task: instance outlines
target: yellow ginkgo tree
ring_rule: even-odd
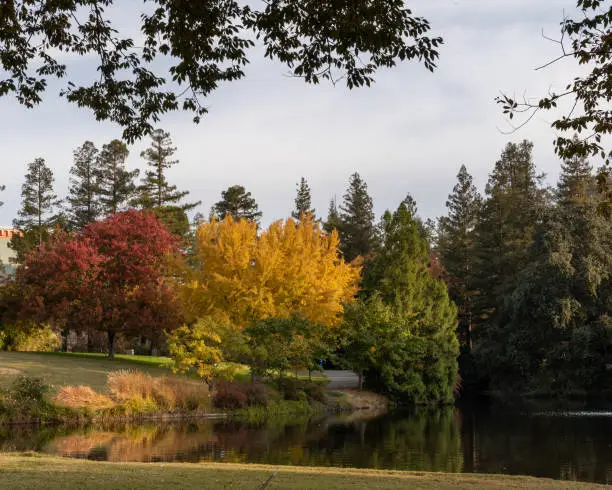
[[[304,216],[298,224],[292,219],[274,222],[258,236],[257,224],[245,220],[235,221],[229,216],[222,221],[212,220],[201,225],[197,231],[195,265],[182,283],[185,304],[194,319],[210,315],[225,319],[239,327],[244,327],[255,321],[273,317],[282,318],[298,315],[314,323],[333,327],[342,321],[343,304],[354,302],[358,287],[361,267],[358,262],[346,263],[339,252],[339,238],[335,231],[328,234],[309,216]]]

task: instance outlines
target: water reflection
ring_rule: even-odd
[[[262,426],[254,426],[228,421],[203,421],[190,423],[129,425],[77,429],[47,428],[0,428],[0,451],[19,451],[28,450],[73,457],[112,461],[176,461],[195,462],[204,460],[321,466],[378,468],[429,471],[523,474],[563,479],[612,483],[612,417],[569,416],[550,412],[531,413],[521,410],[479,405],[470,407],[432,411],[420,410],[409,413],[396,413],[375,417],[333,417],[313,419],[304,424],[272,423]]]

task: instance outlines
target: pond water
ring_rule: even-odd
[[[346,416],[321,417],[308,420],[276,421],[255,425],[223,420],[205,420],[194,422],[75,428],[32,428],[22,427],[0,428],[0,452],[33,450],[49,454],[96,460],[118,461],[245,462],[284,465],[328,466],[433,471],[517,474],[612,484],[612,411],[580,409],[562,410],[513,408],[480,404],[432,411],[424,410],[375,416],[359,413]]]

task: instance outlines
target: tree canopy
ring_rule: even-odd
[[[317,0],[284,0],[273,2],[242,2],[238,0],[215,0],[207,2],[172,2],[161,0],[146,1],[142,14],[117,22],[110,11],[124,7],[111,0],[88,0],[36,2],[20,0],[8,0],[0,3],[0,66],[6,74],[0,79],[0,96],[12,95],[25,107],[33,107],[40,103],[52,79],[66,80],[61,93],[68,101],[92,110],[97,120],[110,120],[124,127],[123,137],[128,143],[151,131],[162,114],[181,109],[192,112],[195,123],[208,111],[203,100],[223,82],[241,79],[245,76],[244,66],[249,63],[249,51],[259,40],[263,44],[265,57],[279,61],[287,66],[293,75],[313,84],[323,80],[344,80],[349,88],[371,85],[379,68],[392,67],[402,61],[417,60],[430,70],[434,70],[441,38],[429,36],[430,26],[426,19],[414,15],[401,0],[386,0],[321,2]],[[96,66],[88,77],[77,76],[69,60],[73,57],[92,57]]]

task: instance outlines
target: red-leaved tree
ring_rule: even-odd
[[[58,234],[49,243],[27,255],[24,266],[17,271],[16,281],[23,289],[24,301],[20,316],[41,321],[50,321],[65,328],[80,331],[102,331],[107,333],[109,358],[114,356],[116,335],[147,337],[152,340],[164,331],[173,329],[181,324],[181,304],[166,274],[170,258],[178,254],[178,245],[175,239],[152,213],[128,211],[113,215],[102,221],[91,223],[75,235]]]

